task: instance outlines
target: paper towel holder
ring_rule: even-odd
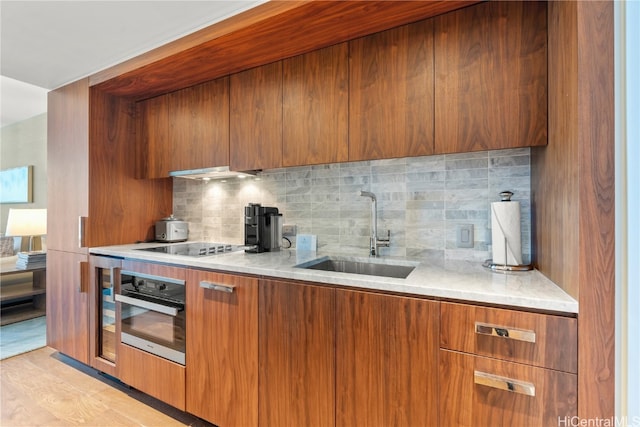
[[[494,271],[528,271],[533,269],[533,264],[523,265],[516,265],[498,264],[494,263],[492,259],[488,259],[483,263],[483,267],[490,269]],[[508,191],[504,191],[499,194],[502,202],[510,202],[514,192]],[[508,258],[507,253],[508,244],[507,239],[505,236],[505,262]]]

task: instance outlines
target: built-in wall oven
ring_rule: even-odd
[[[176,279],[156,276],[122,270],[121,275],[121,281],[120,292],[114,297],[121,309],[121,342],[183,365],[185,364],[185,339],[186,335],[185,324],[185,281]]]

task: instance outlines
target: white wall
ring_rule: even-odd
[[[0,204],[0,232],[4,235],[9,208],[47,208],[47,114],[45,113],[1,128],[0,147],[0,170],[22,166],[33,165],[33,203],[17,204]]]
[[[640,172],[637,164],[640,157],[640,96],[640,53],[637,42],[640,38],[640,2],[615,2],[616,18],[615,24],[616,90],[616,302],[616,411],[620,421],[625,421],[630,426],[640,426],[640,334],[639,330],[640,320]]]

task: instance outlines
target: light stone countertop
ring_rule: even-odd
[[[137,249],[165,245],[157,243],[136,244],[90,248],[90,253],[94,255],[104,255],[126,259],[144,261],[227,272],[344,286],[356,289],[384,291],[451,300],[509,306],[519,308],[574,314],[578,314],[578,302],[537,270],[525,272],[493,272],[474,262],[464,261],[447,261],[444,266],[437,266],[418,260],[407,258],[381,257],[375,259],[375,263],[391,263],[417,266],[406,279],[402,279],[306,269],[294,267],[325,256],[338,256],[355,260],[369,260],[369,258],[335,253],[310,252],[285,249],[277,252],[253,253],[237,252],[200,257],[193,257],[143,251]]]

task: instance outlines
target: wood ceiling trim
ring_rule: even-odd
[[[150,52],[118,65],[90,77],[90,84],[110,94],[138,99],[143,99],[191,86],[226,75],[384,30],[438,15],[480,2],[476,0],[450,0],[441,1],[271,1]]]

